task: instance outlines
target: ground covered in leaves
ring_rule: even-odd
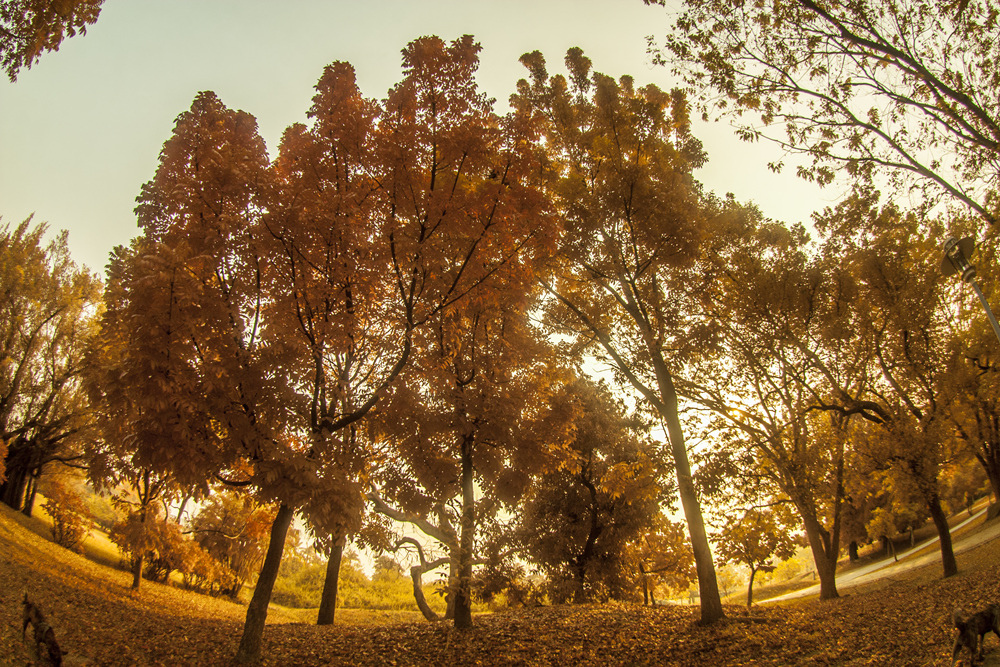
[[[857,590],[834,602],[807,601],[755,607],[750,619],[741,607],[728,607],[729,620],[710,627],[698,627],[693,607],[646,607],[623,604],[547,607],[476,616],[473,630],[460,633],[445,623],[388,623],[378,616],[344,616],[348,623],[319,629],[291,610],[271,609],[264,639],[265,665],[786,665],[949,665],[953,632],[949,618],[954,607],[977,608],[1000,598],[1000,551],[993,542],[959,556],[960,575],[940,581],[939,567],[919,570]],[[25,529],[23,518],[0,508],[0,664],[25,664],[28,655],[20,640],[22,594],[26,592],[41,603],[71,664],[116,665],[228,665],[239,640],[246,607],[146,582],[137,594],[129,591],[130,575],[86,561]],[[1000,654],[996,638],[987,639],[987,651]]]

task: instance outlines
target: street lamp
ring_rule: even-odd
[[[997,321],[988,302],[975,279],[976,273],[975,267],[971,264],[968,258],[974,250],[975,244],[972,237],[967,237],[960,240],[951,237],[944,243],[944,257],[941,264],[941,271],[946,277],[959,272],[962,281],[971,284],[981,303],[999,341],[1000,341],[1000,325]]]

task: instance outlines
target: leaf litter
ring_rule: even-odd
[[[364,665],[801,665],[949,665],[952,638],[951,611],[956,607],[972,610],[1000,600],[1000,551],[990,543],[959,555],[960,575],[942,581],[938,564],[847,592],[842,598],[831,601],[806,600],[778,605],[756,605],[749,617],[744,607],[728,606],[726,621],[705,628],[697,623],[697,607],[667,605],[653,608],[624,603],[550,606],[477,615],[472,630],[460,632],[446,623],[410,622],[371,626],[338,624],[322,627],[300,622],[304,615],[272,606],[264,635],[263,664],[275,666]],[[92,563],[26,530],[12,511],[0,511],[0,664],[26,664],[28,654],[21,641],[21,598],[25,592],[42,606],[71,664],[122,666],[230,665],[240,637],[246,609],[242,605],[144,581],[139,592],[130,591],[131,574]],[[1000,652],[996,638],[987,638],[987,652]]]

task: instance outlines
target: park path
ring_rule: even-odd
[[[836,581],[838,590],[844,589],[894,575],[919,567],[940,561],[940,549],[919,553],[938,543],[940,539],[936,536],[918,543],[906,550],[897,552],[898,561],[886,559],[839,574]],[[975,547],[1000,537],[1000,521],[992,523],[973,533],[961,537],[953,542],[953,550],[956,555]],[[759,602],[765,603],[818,595],[821,588],[816,584]],[[954,534],[971,522],[983,516],[988,511],[984,508],[950,529]]]
[[[940,548],[921,553],[929,547],[938,544],[939,538],[935,537],[923,541],[904,551],[897,552],[898,560],[887,559],[848,571],[837,576],[837,587],[839,591],[886,577],[890,577],[912,569],[940,561]],[[1000,521],[994,521],[975,532],[953,541],[953,550],[956,555],[985,543],[1000,538]],[[981,667],[1000,667],[1000,651],[996,647],[996,638],[991,639],[992,635],[987,635],[984,661]],[[817,584],[759,602],[766,603],[818,595],[820,588]],[[951,528],[953,533],[983,516],[988,511],[984,508]]]

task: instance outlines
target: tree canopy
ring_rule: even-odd
[[[1000,102],[993,93],[1000,84],[997,7],[988,1],[895,0],[888,2],[831,3],[812,0],[781,0],[774,2],[686,0],[662,43],[652,42],[660,60],[682,75],[707,114],[726,113],[738,119],[738,132],[745,140],[773,139],[790,153],[805,157],[797,173],[822,185],[841,177],[866,181],[875,176],[888,181],[899,194],[919,193],[927,206],[945,197],[967,206],[991,224],[998,220],[996,185],[1000,139]],[[649,4],[665,5],[665,0],[644,0]]]

